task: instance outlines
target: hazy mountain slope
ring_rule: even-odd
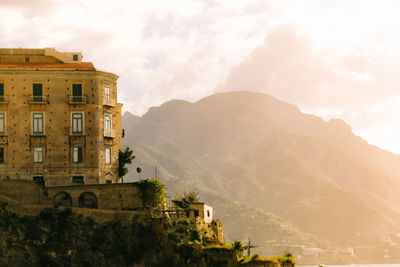
[[[133,120],[124,115],[124,126],[126,130],[125,143],[134,148],[140,164],[146,175],[154,175],[154,166],[158,166],[160,175],[172,191],[184,188],[194,188],[202,192],[214,194],[277,214],[301,230],[346,246],[355,246],[369,244],[383,244],[396,233],[400,231],[398,224],[400,203],[400,186],[399,182],[400,166],[399,156],[370,145],[352,133],[350,127],[340,120],[325,121],[315,116],[301,113],[298,108],[267,95],[247,92],[233,92],[209,96],[195,103],[174,100],[166,103]]]

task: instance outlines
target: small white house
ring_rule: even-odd
[[[193,213],[194,217],[199,217],[203,218],[205,223],[211,223],[213,219],[213,208],[203,203],[191,203],[189,207],[190,210],[193,210]]]

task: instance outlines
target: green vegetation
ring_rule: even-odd
[[[150,252],[156,254],[161,248],[160,240],[163,240],[162,233],[155,231],[152,227],[148,227],[140,223],[133,222],[126,227],[117,222],[101,224],[96,223],[91,219],[72,213],[71,209],[46,209],[37,217],[19,217],[0,208],[0,266],[120,266],[130,266],[141,261],[143,256]],[[152,225],[151,221],[147,223]]]
[[[293,257],[293,254],[289,252],[286,252],[284,256],[287,257]]]
[[[60,209],[56,208],[46,209],[38,216],[30,216],[20,217],[7,211],[3,204],[0,208],[0,266],[30,266],[34,267],[73,266],[94,266],[99,267],[112,266],[144,266],[155,267],[162,266],[179,267],[188,266],[188,263],[192,263],[196,266],[228,266],[225,258],[221,259],[205,253],[199,241],[194,238],[193,242],[184,243],[175,232],[169,233],[162,227],[169,222],[158,219],[144,219],[122,224],[117,221],[100,224],[89,218],[73,213],[71,209]],[[199,233],[190,233],[195,237]],[[220,250],[224,247],[212,247]]]
[[[126,147],[125,150],[121,151],[119,151],[119,157],[118,174],[120,178],[121,178],[127,174],[128,173],[128,169],[126,166],[127,164],[131,164],[135,157],[133,154],[133,151],[128,147]]]
[[[142,191],[142,197],[143,203],[145,207],[161,207],[165,206],[166,192],[166,186],[156,179],[154,178],[152,179],[143,179],[138,181],[137,183],[141,189]]]
[[[245,249],[244,248],[240,240],[238,241],[236,241],[232,242],[232,250],[234,251],[241,252]]]
[[[175,196],[172,202],[176,207],[183,209],[188,209],[190,205],[190,204],[194,203],[199,202],[199,199],[198,194],[199,193],[191,191],[193,192],[185,192],[179,195]]]
[[[296,262],[293,257],[291,253],[286,253],[285,256],[279,257],[261,257],[257,254],[254,255],[250,257],[242,257],[239,261],[240,264],[246,264],[250,262],[263,262],[268,263],[266,262],[279,263],[291,263],[295,266]]]

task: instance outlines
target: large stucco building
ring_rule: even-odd
[[[60,52],[52,48],[38,49],[17,49],[0,49],[0,179],[15,179],[34,180],[47,186],[110,183],[119,182],[118,173],[118,152],[122,146],[121,110],[122,104],[117,103],[117,75],[96,69],[91,62],[82,62],[82,52]]]

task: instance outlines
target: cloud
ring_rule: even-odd
[[[316,48],[305,35],[300,32],[292,25],[285,25],[276,28],[268,33],[263,44],[258,47],[241,62],[230,70],[223,84],[216,91],[247,90],[267,93],[289,102],[293,103],[310,112],[318,112],[318,110],[332,110],[333,114],[341,113],[347,121],[355,121],[351,115],[356,112],[363,114],[366,107],[392,101],[394,97],[400,95],[394,82],[400,82],[398,76],[388,72],[387,68],[395,65],[395,60],[384,57],[372,49],[368,49],[366,53],[356,49],[344,52],[339,50],[334,52]],[[355,126],[362,126],[364,122],[355,122]]]

